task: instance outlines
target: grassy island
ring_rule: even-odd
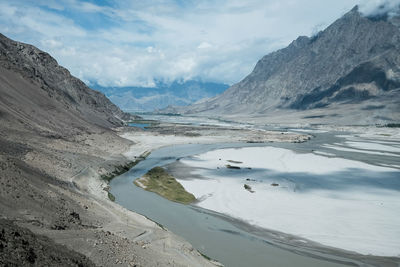
[[[190,204],[196,200],[193,194],[187,192],[179,182],[177,182],[175,178],[166,172],[163,168],[159,167],[155,167],[140,178],[135,180],[134,184],[148,191],[154,192],[167,199],[176,202],[184,204]]]

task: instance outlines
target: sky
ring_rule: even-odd
[[[399,6],[400,0],[230,0],[144,0],[110,0],[0,0],[0,32],[12,39],[32,44],[49,53],[62,65],[71,71],[71,73],[90,85],[95,83],[105,86],[153,86],[157,82],[165,82],[195,80],[232,84],[238,82],[251,72],[257,62],[262,56],[288,45],[300,35],[311,36],[326,27],[358,4],[363,13],[375,13],[379,5],[381,10]]]

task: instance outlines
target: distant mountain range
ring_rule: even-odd
[[[182,108],[177,107],[164,110],[169,112],[210,115],[220,114],[233,117],[256,117],[279,123],[288,119],[296,123],[299,118],[323,123],[327,121],[348,124],[356,124],[398,121],[400,117],[400,16],[383,15],[372,17],[363,16],[356,7],[335,22],[326,29],[311,37],[301,36],[285,48],[269,54],[260,59],[251,73],[241,81],[230,88],[220,95],[201,103]]]
[[[102,92],[114,103],[125,111],[147,112],[162,109],[172,105],[175,106],[183,106],[191,104],[204,99],[213,97],[221,93],[227,89],[230,85],[217,83],[190,80],[182,82],[176,81],[169,83],[158,82],[155,87],[103,87],[96,84],[92,85],[93,88]]]

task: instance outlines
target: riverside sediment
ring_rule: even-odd
[[[184,155],[190,155],[207,152],[207,148],[212,150],[218,148],[219,144],[211,145],[205,145],[213,142],[204,142],[204,136],[194,139],[186,139],[186,136],[171,136],[160,135],[152,133],[144,137],[140,135],[130,137],[138,143],[145,140],[149,141],[152,139],[151,135],[161,136],[165,140],[159,140],[158,144],[153,144],[159,147],[165,147],[165,148],[155,151],[150,158],[138,166],[137,171],[133,171],[129,176],[125,175],[113,182],[112,187],[117,189],[117,195],[135,195],[135,198],[123,197],[120,201],[124,206],[142,213],[151,218],[160,222],[168,228],[179,233],[185,233],[189,230],[178,221],[174,221],[171,225],[170,220],[166,219],[167,214],[162,211],[167,211],[167,213],[179,214],[185,217],[185,221],[189,221],[190,229],[195,232],[188,235],[183,235],[194,245],[201,248],[201,243],[196,243],[199,237],[194,233],[198,232],[202,237],[225,239],[223,234],[217,235],[218,232],[212,231],[213,235],[210,236],[202,232],[204,227],[215,227],[228,230],[231,226],[226,225],[221,222],[216,222],[209,217],[205,218],[201,218],[205,211],[200,211],[200,215],[195,212],[188,212],[194,208],[187,207],[185,211],[180,205],[168,204],[167,200],[162,200],[157,196],[153,194],[149,194],[137,188],[128,188],[124,185],[123,180],[132,182],[133,177],[139,177],[153,166],[163,166],[175,161],[175,157],[178,164]],[[308,250],[316,251],[317,257],[330,258],[332,262],[350,264],[362,264],[362,262],[368,262],[368,264],[383,266],[390,266],[399,260],[395,258],[384,257],[364,256],[328,248],[324,248],[307,240],[307,245],[300,241],[293,247],[287,247],[283,249],[293,250],[312,258],[315,257]],[[286,235],[282,233],[266,232],[262,232],[260,228],[255,230],[245,223],[231,219],[232,221],[234,225],[240,225],[240,229],[250,229],[249,232],[261,233],[261,236],[269,236],[266,240],[276,240],[278,248],[289,240],[297,240],[295,236]],[[242,239],[229,242],[229,244],[234,244],[238,242],[245,244],[253,251],[259,249],[253,246],[258,242],[246,243],[246,238]],[[312,263],[318,261],[310,259],[305,265],[301,257],[296,260],[298,266],[314,266]],[[224,139],[219,139],[227,142],[231,141],[233,144],[224,144],[228,147],[237,147],[234,137],[230,136],[230,140],[226,135]],[[187,141],[191,140],[192,145],[174,147],[173,144],[179,143],[184,144],[183,140]],[[212,253],[213,249],[210,250],[200,250],[213,258],[220,258]],[[308,151],[313,151],[309,145],[306,143],[300,145]],[[311,142],[319,144],[321,140],[326,141],[326,137],[316,139]],[[298,147],[298,144],[289,144],[279,144],[283,146]],[[138,196],[142,204],[128,205],[128,203],[137,202]],[[232,233],[236,231],[242,235],[247,235],[238,229],[232,229]],[[149,212],[144,210],[140,206],[148,207],[153,210]],[[272,250],[269,259],[271,259],[277,255]],[[199,221],[205,226],[200,228],[196,226]],[[332,142],[337,142],[339,138],[330,138]],[[323,136],[334,136],[330,133]],[[120,191],[121,186],[126,189]],[[254,144],[243,145],[248,146],[253,146]],[[286,261],[291,257],[286,256]],[[169,143],[172,146],[166,147]],[[321,256],[325,253],[329,255]],[[192,152],[193,149],[198,152]],[[219,138],[216,133],[215,137]],[[273,146],[278,144],[270,144]],[[275,262],[279,264],[279,260]],[[220,244],[219,246],[226,247]],[[274,258],[273,261],[278,260]],[[230,219],[226,218],[229,222]],[[192,219],[194,220],[191,224]]]
[[[51,136],[43,136],[28,132],[12,137],[13,139],[0,139],[2,150],[0,154],[2,171],[0,193],[2,216],[29,230],[36,235],[42,235],[74,251],[78,250],[96,265],[109,266],[120,264],[143,266],[171,265],[182,266],[214,266],[186,241],[173,233],[160,227],[155,223],[136,213],[128,210],[109,200],[108,192],[104,190],[108,185],[108,181],[103,179],[107,174],[107,178],[128,170],[128,166],[140,158],[143,153],[165,146],[176,144],[198,143],[239,142],[255,131],[248,130],[216,127],[218,128],[196,129],[191,127],[190,131],[200,133],[195,136],[185,134],[186,130],[176,126],[176,135],[172,134],[167,126],[166,133],[160,128],[155,131],[135,131],[131,128],[118,128],[101,132],[83,133],[74,136],[59,138]],[[284,136],[290,136],[290,139],[296,140],[301,137],[307,139],[306,135],[273,133],[268,140],[267,135],[263,130],[263,141],[282,140]],[[12,207],[6,204],[13,200]],[[124,138],[119,138],[117,134]]]

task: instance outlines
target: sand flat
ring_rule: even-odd
[[[187,191],[193,193],[195,197],[203,200],[197,204],[201,207],[223,213],[261,227],[296,235],[326,245],[360,253],[385,256],[400,256],[400,216],[400,185],[395,178],[400,176],[400,172],[395,169],[371,165],[357,161],[338,158],[332,158],[311,154],[299,154],[287,149],[272,147],[252,147],[237,149],[226,149],[211,151],[182,161],[182,163],[195,168],[194,175],[200,175],[210,179],[183,179],[179,181]],[[243,161],[243,166],[252,169],[228,170],[223,165],[229,160]],[[244,184],[249,184],[256,193],[251,193],[244,189]],[[270,186],[277,182],[280,186]],[[249,182],[246,178],[252,178]]]

